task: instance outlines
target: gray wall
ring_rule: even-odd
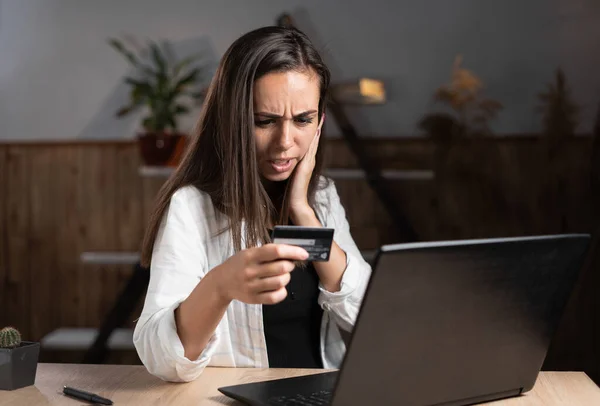
[[[282,11],[292,11],[301,26],[319,45],[337,80],[366,75],[387,80],[390,102],[384,106],[349,110],[361,132],[376,135],[415,135],[418,118],[432,107],[431,96],[436,87],[447,81],[454,55],[463,53],[466,67],[475,71],[485,82],[489,94],[507,105],[494,127],[500,133],[536,131],[539,127],[539,117],[534,114],[537,95],[559,64],[566,70],[575,99],[585,107],[581,131],[590,131],[596,106],[600,99],[600,1],[596,0],[361,0],[295,1],[259,0],[197,1],[187,0],[88,1],[74,0],[0,0],[0,139],[132,138],[137,120],[115,120],[112,113],[125,96],[125,89],[119,83],[129,66],[106,44],[106,37],[129,33],[141,38],[167,39],[179,44],[192,41],[205,48],[216,60],[236,37],[256,27],[271,24]],[[191,117],[183,125],[188,128],[194,122]]]

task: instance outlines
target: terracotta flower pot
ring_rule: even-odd
[[[138,134],[138,140],[141,156],[144,162],[144,164],[152,166],[161,166],[166,165],[172,157],[180,140],[185,136],[179,134],[153,133],[150,132],[146,133]]]
[[[167,163],[167,166],[175,167],[179,165],[187,148],[190,136],[182,135],[179,139],[173,153],[171,157]]]

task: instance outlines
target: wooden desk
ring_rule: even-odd
[[[110,365],[42,364],[38,366],[35,386],[24,388],[10,392],[0,391],[0,406],[84,405],[85,402],[63,396],[61,390],[64,385],[90,391],[113,400],[115,405],[213,405],[238,404],[216,391],[218,387],[234,384],[302,375],[320,372],[320,370],[264,369],[207,368],[199,379],[190,383],[167,383],[150,375],[143,366]],[[534,389],[524,396],[491,403],[510,406],[525,405],[545,406],[560,405],[574,406],[579,405],[600,405],[600,389],[582,372],[544,372],[540,376]]]

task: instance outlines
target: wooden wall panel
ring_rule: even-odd
[[[53,285],[59,274],[57,265],[57,253],[58,243],[56,234],[61,225],[61,219],[57,217],[56,212],[62,199],[62,191],[56,191],[57,182],[56,173],[62,164],[57,162],[58,155],[61,151],[52,148],[34,147],[27,152],[30,169],[29,182],[21,186],[29,189],[29,242],[27,255],[30,259],[29,266],[29,275],[30,279],[28,299],[30,303],[30,327],[33,335],[43,335],[50,331],[53,326],[57,325],[58,313],[62,310],[55,304],[60,304],[61,285]]]
[[[145,203],[142,186],[143,182],[139,174],[139,169],[141,162],[137,154],[129,148],[121,146],[116,150],[117,184],[116,206],[117,224],[116,230],[118,244],[121,249],[129,251],[136,251],[139,249],[141,237],[144,229],[144,221],[145,215],[144,211]]]
[[[141,177],[139,173],[140,158],[135,143],[0,144],[0,325],[13,324],[20,328],[27,339],[37,340],[57,327],[97,327],[131,272],[128,266],[82,265],[79,260],[80,252],[97,250],[132,251],[138,250],[154,199],[165,179]],[[431,181],[400,180],[389,183],[398,203],[415,228],[421,240],[431,240],[544,234],[559,232],[591,232],[593,208],[589,183],[591,138],[572,139],[553,160],[549,160],[540,141],[532,136],[456,144],[452,148],[440,150],[426,140],[374,140],[365,147],[384,169],[436,169],[436,178]],[[336,185],[355,239],[360,249],[376,249],[380,244],[400,242],[384,209],[364,180],[337,180]],[[599,300],[594,300],[595,288],[586,282],[597,280],[598,269],[592,269],[580,284],[563,328],[577,331],[581,339],[566,341],[575,355],[573,365],[580,365],[587,354],[598,358],[592,363],[600,368],[600,330],[596,322],[600,316]],[[332,168],[353,168],[356,163],[342,140],[330,140],[325,149],[326,162]],[[557,189],[550,167],[558,161],[561,171],[563,190]],[[553,365],[563,365],[569,351],[563,348],[554,352]]]
[[[110,214],[105,216],[103,210],[103,200],[109,192],[104,191],[106,183],[107,173],[111,170],[103,160],[111,148],[91,148],[81,150],[79,158],[81,174],[78,187],[80,201],[82,210],[81,215],[84,220],[85,233],[82,239],[82,251],[111,250],[106,234],[114,230],[114,226]],[[96,324],[98,326],[104,313],[101,308],[101,303],[106,287],[107,272],[111,272],[111,269],[96,265],[82,264],[82,275],[83,283],[79,286],[86,298],[83,310],[85,314],[86,327]]]
[[[144,230],[148,220],[151,216],[156,199],[157,195],[165,181],[159,177],[143,177],[141,180],[142,189],[142,193],[141,197],[142,203],[143,222]]]
[[[3,238],[4,230],[6,226],[5,220],[7,216],[6,212],[7,194],[8,171],[7,164],[7,150],[0,147],[0,320],[7,320],[7,296],[3,293],[6,292],[7,268],[7,256],[8,250],[7,243],[7,239]]]
[[[5,297],[6,309],[6,319],[2,321],[1,325],[12,325],[18,328],[26,339],[35,340],[39,338],[33,332],[31,328],[31,310],[30,297],[31,293],[30,278],[30,242],[33,238],[30,229],[30,162],[27,147],[15,147],[6,151],[6,178],[5,217],[2,237],[7,247],[4,291],[1,296]]]
[[[141,163],[137,151],[125,146],[120,146],[116,152],[116,159],[118,171],[117,176],[117,188],[116,203],[117,225],[116,229],[118,246],[124,251],[139,251],[145,225],[144,216],[145,198],[143,194],[143,181],[139,174],[139,170]],[[124,287],[133,271],[133,267],[128,265],[122,265],[113,267],[116,278],[115,285],[119,291]],[[134,328],[133,320],[137,319],[142,308],[143,300],[138,305],[139,309],[129,319],[129,327]]]
[[[85,278],[77,253],[82,251],[81,229],[86,219],[81,214],[77,192],[79,172],[79,152],[76,146],[68,146],[59,150],[55,156],[60,165],[56,165],[54,176],[56,187],[55,191],[60,191],[55,198],[57,203],[53,213],[48,214],[54,217],[57,226],[55,232],[57,264],[55,284],[53,288],[57,300],[60,304],[57,323],[62,326],[81,326],[85,324],[84,314],[81,310],[81,306],[85,303],[85,290],[83,289]],[[56,329],[56,324],[48,327],[48,329]]]
[[[87,219],[87,230],[83,251],[121,251],[118,239],[118,210],[116,202],[118,186],[118,171],[116,157],[116,146],[108,146],[106,147],[83,152],[83,161],[88,163],[81,168],[84,170],[82,189],[84,204],[85,215]],[[90,295],[88,302],[86,318],[90,325],[98,326],[116,298],[119,287],[119,275],[120,267],[112,265],[103,265],[85,264],[83,266],[86,283],[86,294]]]

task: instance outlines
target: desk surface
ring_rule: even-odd
[[[310,374],[323,371],[318,370],[278,369],[207,368],[198,380],[183,384],[164,382],[148,373],[143,366],[108,365],[48,364],[40,363],[38,367],[35,385],[13,391],[0,391],[0,406],[61,405],[82,405],[86,403],[62,395],[61,390],[66,385],[96,393],[114,401],[115,406],[126,405],[216,405],[237,404],[217,391],[218,387],[234,384]],[[539,377],[534,389],[523,396],[491,403],[495,405],[517,406],[522,405],[548,406],[555,405],[600,405],[600,389],[582,372],[542,372]]]

